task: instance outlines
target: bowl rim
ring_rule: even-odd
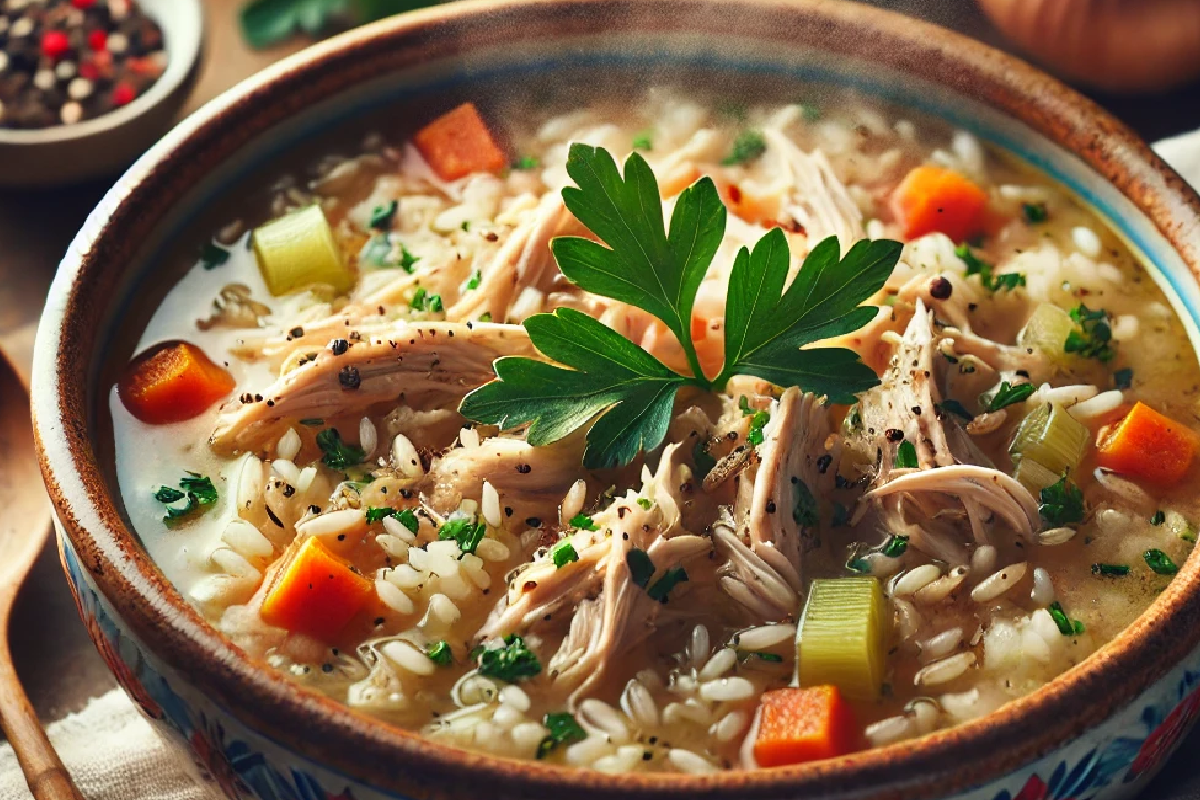
[[[140,0],[141,9],[160,26],[164,35],[164,45],[167,55],[167,65],[162,75],[143,93],[126,106],[110,111],[98,117],[69,125],[60,124],[38,129],[15,129],[0,127],[0,146],[45,145],[75,142],[119,128],[133,121],[166,100],[183,84],[202,55],[206,20],[201,0]]]
[[[1187,624],[1200,613],[1200,557],[1192,553],[1168,588],[1114,640],[1053,681],[983,717],[916,739],[820,762],[755,772],[727,771],[701,776],[656,773],[609,776],[592,771],[512,760],[450,747],[360,713],[252,661],[204,619],[162,575],[120,518],[90,444],[89,347],[80,330],[89,281],[102,273],[114,231],[129,225],[142,183],[154,184],[181,159],[189,142],[219,141],[231,118],[256,115],[251,108],[367,48],[418,46],[502,19],[542,27],[622,19],[621,11],[651,15],[669,30],[713,30],[718,20],[757,14],[786,16],[813,37],[805,42],[838,53],[840,47],[860,56],[864,44],[818,41],[817,32],[842,31],[890,47],[871,51],[873,60],[890,70],[937,78],[1033,128],[1077,156],[1122,193],[1148,218],[1184,261],[1193,280],[1200,280],[1200,197],[1131,131],[1079,94],[1021,61],[957,33],[883,9],[828,0],[465,0],[392,18],[342,34],[283,60],[230,90],[184,121],[126,173],[100,203],[69,250],[53,283],[35,348],[34,415],[41,467],[65,534],[105,596],[142,642],[246,727],[309,758],[321,767],[386,791],[416,789],[424,797],[435,779],[455,788],[466,774],[488,785],[495,796],[552,797],[567,789],[588,797],[662,797],[702,792],[725,798],[798,796],[936,796],[984,783],[1030,763],[1100,723],[1159,679],[1200,643],[1200,628]],[[786,26],[747,21],[744,35],[791,42]],[[415,778],[387,768],[400,758]]]

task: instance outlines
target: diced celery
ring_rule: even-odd
[[[879,697],[884,676],[890,629],[890,618],[879,582],[873,576],[817,579],[812,582],[798,632],[798,673],[800,686],[834,685],[851,699],[872,700]]]
[[[338,244],[320,206],[312,205],[270,222],[255,230],[253,236],[253,248],[259,265],[270,292],[277,296],[313,284],[331,285],[336,292],[347,292],[353,286],[354,277],[343,258]]]
[[[1017,462],[1012,476],[1021,483],[1035,498],[1039,496],[1041,490],[1056,483],[1061,476],[1051,471],[1031,458],[1024,458]]]
[[[1190,543],[1195,543],[1197,540],[1197,532],[1195,528],[1183,515],[1176,511],[1171,510],[1166,512],[1164,521],[1169,531],[1178,538]]]
[[[1033,460],[1050,472],[1060,475],[1067,470],[1074,470],[1082,460],[1089,437],[1089,429],[1069,414],[1060,404],[1039,405],[1023,419],[1015,432],[1010,451],[1015,461]]]
[[[1070,332],[1077,327],[1067,311],[1052,304],[1047,303],[1039,306],[1030,317],[1017,336],[1017,345],[1024,348],[1033,348],[1041,351],[1054,360],[1061,360],[1069,358],[1065,352],[1064,345]]]

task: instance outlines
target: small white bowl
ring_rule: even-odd
[[[204,17],[201,0],[140,0],[140,7],[162,28],[167,59],[167,68],[150,88],[128,105],[86,122],[37,130],[13,130],[0,128],[0,186],[49,186],[65,184],[116,173],[130,164],[171,127],[199,72],[204,34]]]

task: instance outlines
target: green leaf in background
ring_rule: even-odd
[[[425,0],[251,0],[242,7],[239,20],[243,36],[252,48],[261,49],[283,42],[298,32],[317,37],[328,33],[381,19],[399,13],[436,4]]]

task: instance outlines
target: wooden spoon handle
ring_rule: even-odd
[[[5,637],[0,636],[0,724],[13,748],[32,794],[36,800],[83,800],[48,738],[17,676]]]

